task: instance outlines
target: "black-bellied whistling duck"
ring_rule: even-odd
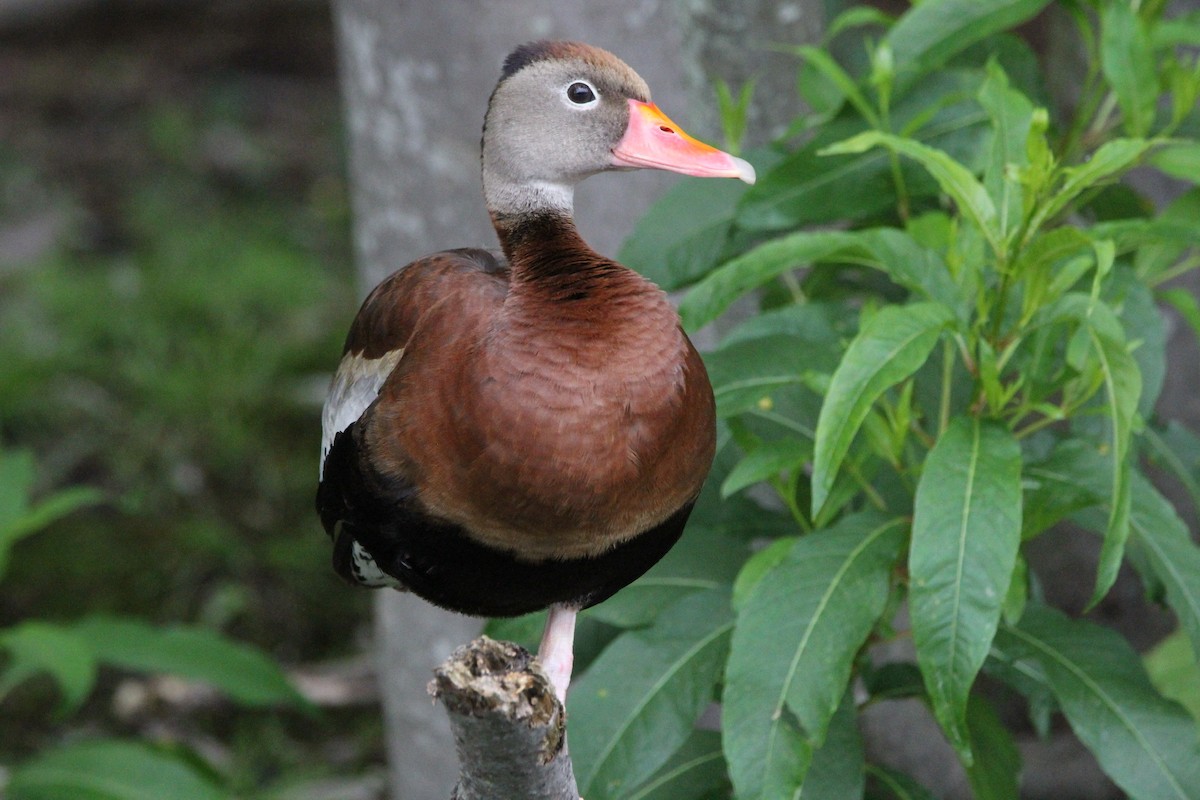
[[[414,261],[375,287],[354,319],[324,410],[319,514],[334,543],[334,567],[350,582],[412,591],[436,605],[471,615],[510,616],[551,608],[539,656],[561,700],[570,677],[575,612],[610,597],[654,565],[677,541],[714,455],[714,400],[705,369],[662,290],[636,273],[588,248],[573,224],[573,185],[600,171],[646,167],[694,175],[755,180],[749,163],[689,138],[651,103],[647,85],[631,68],[606,51],[574,42],[540,42],[519,47],[508,57],[487,109],[482,146],[482,188],[504,256],[479,249],[448,250]]]

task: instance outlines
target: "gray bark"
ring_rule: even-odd
[[[719,112],[713,87],[716,79],[724,80],[735,92],[748,81],[755,81],[754,100],[749,110],[746,143],[750,145],[763,144],[783,132],[799,110],[796,89],[797,57],[778,51],[775,46],[813,43],[819,40],[825,25],[824,4],[818,0],[777,0],[773,2],[734,0],[678,0],[684,19],[682,27],[683,37],[685,79],[691,100],[690,112],[698,130],[712,135],[720,131]]]
[[[499,798],[521,798],[531,800],[578,800],[579,795],[566,745],[565,713],[547,676],[524,648],[482,637],[459,649],[437,669],[428,691],[445,706],[462,770],[450,800],[495,800]]]

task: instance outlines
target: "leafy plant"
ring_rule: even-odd
[[[41,672],[52,678],[61,695],[60,717],[77,710],[94,690],[101,664],[142,672],[170,674],[211,684],[240,704],[254,706],[282,705],[308,710],[308,702],[295,690],[275,662],[254,648],[227,639],[214,631],[185,626],[156,627],[135,619],[94,615],[69,625],[30,619],[0,631],[0,703],[20,685]],[[174,751],[112,739],[94,739],[47,750],[14,769],[5,796],[17,800],[44,800],[48,798],[102,798],[106,800],[133,800],[137,798],[202,798],[227,796],[218,780],[193,764],[194,758],[180,748]],[[99,494],[89,489],[64,490],[35,505],[28,500],[34,480],[33,460],[28,453],[0,451],[0,567],[7,556],[8,547],[19,538],[36,533],[57,518],[99,498]]]
[[[1200,510],[1196,435],[1153,414],[1166,369],[1164,320],[1157,301],[1173,304],[1199,335],[1195,297],[1166,283],[1200,265],[1200,189],[1193,188],[1160,211],[1122,178],[1136,167],[1149,167],[1194,184],[1200,179],[1200,61],[1189,47],[1200,41],[1200,16],[1165,17],[1163,2],[1011,0],[925,0],[894,20],[872,9],[850,9],[831,22],[825,47],[799,47],[800,89],[812,110],[770,147],[750,154],[762,177],[752,189],[683,182],[648,213],[621,256],[670,289],[686,288],[680,315],[692,331],[715,322],[725,335],[706,357],[720,415],[718,462],[681,545],[629,591],[647,601],[631,616],[598,607],[592,616],[624,629],[576,683],[571,697],[572,749],[584,797],[646,797],[671,784],[677,797],[928,797],[910,777],[865,761],[855,712],[895,697],[918,697],[928,705],[980,798],[1017,798],[1021,765],[1014,739],[981,690],[981,673],[1025,699],[1033,728],[1045,732],[1050,714],[1060,712],[1103,770],[1132,798],[1200,798],[1200,749],[1195,718],[1156,689],[1134,648],[1117,633],[1046,604],[1025,558],[1025,545],[1067,520],[1096,533],[1101,547],[1090,605],[1106,597],[1123,563],[1132,564],[1150,596],[1172,609],[1190,649],[1179,667],[1178,644],[1151,660],[1159,685],[1185,700],[1176,671],[1200,654],[1200,550],[1178,512],[1142,474],[1142,458],[1174,473]],[[1044,12],[1074,26],[1086,57],[1072,111],[1054,108],[1039,59],[1010,29]],[[713,699],[721,703],[721,749],[694,724]],[[912,659],[887,662],[875,644],[910,639]],[[722,315],[749,294],[759,313],[734,324]],[[734,132],[741,113],[724,90]]]

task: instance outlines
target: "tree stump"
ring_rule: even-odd
[[[450,800],[503,800],[510,797],[532,800],[580,800],[567,747],[565,710],[557,699],[549,679],[528,651],[514,644],[496,641],[483,636],[458,649],[435,670],[435,678],[429,685],[429,693],[442,702],[448,716],[460,764],[460,775]]]

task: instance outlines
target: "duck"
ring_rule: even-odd
[[[570,681],[576,615],[639,578],[677,543],[715,455],[715,403],[705,366],[665,292],[640,274],[587,246],[573,220],[574,187],[590,175],[613,170],[656,169],[700,177],[756,179],[749,162],[690,137],[652,102],[646,81],[607,50],[572,41],[538,41],[519,46],[506,57],[485,114],[481,151],[483,195],[500,249],[466,248],[435,253],[408,263],[371,290],[351,324],[323,409],[317,511],[332,544],[334,570],[352,585],[410,591],[434,605],[470,616],[509,617],[549,609],[537,657],[561,703]]]

